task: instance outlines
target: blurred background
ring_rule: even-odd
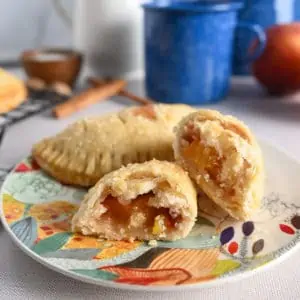
[[[72,28],[61,16],[55,8],[54,2],[50,0],[12,0],[8,1],[2,1],[2,8],[0,14],[0,65],[18,64],[19,57],[21,52],[26,49],[37,48],[45,46],[53,46],[70,47],[73,42]],[[60,1],[67,11],[72,15],[77,1],[67,0]]]
[[[68,48],[72,47],[83,51],[86,57],[86,67],[90,67],[93,73],[99,75],[124,76],[130,79],[140,77],[144,74],[143,45],[143,14],[141,4],[150,2],[157,6],[172,5],[176,3],[195,3],[213,5],[217,3],[229,3],[240,2],[244,5],[238,12],[239,21],[247,21],[261,26],[265,29],[275,24],[289,23],[300,20],[300,0],[243,0],[239,1],[233,0],[154,0],[150,1],[142,0],[46,0],[42,1],[36,0],[12,0],[3,2],[3,8],[0,13],[0,65],[5,66],[18,64],[20,54],[23,50],[44,47],[61,47]],[[233,72],[236,75],[250,75],[249,66],[238,64],[249,48],[249,42],[255,38],[254,32],[236,29],[236,34],[239,40],[235,45]]]
[[[87,1],[69,0],[62,0],[58,1],[48,0],[41,1],[37,0],[11,0],[9,1],[2,1],[2,8],[0,14],[0,60],[1,64],[10,61],[16,60],[21,51],[25,49],[43,46],[71,46],[74,41],[72,28],[69,22],[65,20],[63,14],[60,14],[58,3],[65,9],[69,16],[74,16],[75,7],[82,9],[85,4],[86,10],[90,10],[90,13],[95,12],[100,19],[102,12],[97,10],[99,4],[104,0],[91,0]],[[255,8],[256,13],[263,12],[263,9],[268,10],[268,14],[264,14],[266,19],[269,15],[274,17],[273,23],[282,23],[300,19],[300,0],[243,0],[248,7],[251,3]],[[118,11],[117,5],[126,10],[126,1],[111,0],[112,3]],[[138,6],[145,1],[139,0],[130,0],[134,5]],[[173,1],[165,0],[157,0],[152,2],[161,3],[167,3]],[[271,19],[268,23],[272,23]]]
[[[0,65],[5,67],[23,65],[20,56],[24,50],[31,49],[52,48],[71,49],[81,52],[84,64],[80,64],[81,78],[88,76],[119,78],[130,80],[145,78],[145,91],[148,97],[161,102],[174,102],[179,101],[195,105],[211,103],[224,99],[230,90],[230,81],[233,76],[254,76],[259,85],[270,94],[279,94],[297,91],[300,85],[300,49],[296,44],[300,37],[300,0],[139,0],[47,0],[43,1],[33,0],[13,0],[4,2],[0,14]],[[38,73],[29,72],[25,65],[26,76],[31,77],[39,77],[48,84],[58,80],[56,76],[51,82]]]

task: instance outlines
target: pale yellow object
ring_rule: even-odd
[[[26,100],[27,94],[27,90],[25,84],[19,79],[13,75],[6,71],[0,68],[0,114],[6,113],[16,108],[17,107]]]
[[[130,107],[120,112],[100,117],[88,118],[78,121],[60,133],[53,137],[47,138],[36,144],[33,148],[32,154],[39,165],[48,173],[63,183],[85,186],[92,186],[105,174],[129,163],[143,162],[155,158],[161,160],[174,160],[172,145],[174,138],[173,128],[183,117],[193,111],[191,107],[184,105],[168,105],[159,104],[146,106]]]
[[[200,110],[184,118],[179,124],[174,145],[175,157],[179,164],[184,167],[195,181],[200,189],[233,217],[237,219],[244,220],[250,217],[256,210],[260,208],[264,187],[264,170],[262,154],[259,146],[255,138],[247,126],[237,119],[231,116],[226,116],[216,111],[210,110]]]
[[[72,230],[87,235],[94,235],[104,238],[114,240],[175,240],[181,238],[186,237],[194,225],[197,214],[197,197],[195,188],[191,180],[185,171],[179,166],[174,163],[163,161],[154,160],[142,163],[129,165],[106,175],[92,188],[89,191],[82,202],[78,211],[73,218],[72,223]]]

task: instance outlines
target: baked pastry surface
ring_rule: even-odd
[[[26,100],[27,94],[27,90],[24,83],[19,79],[11,74],[0,68],[0,114],[9,112],[10,111],[14,109]]]
[[[183,119],[178,126],[174,146],[175,156],[177,161],[189,174],[194,179],[198,186],[204,193],[233,217],[237,219],[244,220],[250,217],[260,206],[263,195],[264,179],[264,170],[262,154],[259,146],[255,138],[249,129],[239,120],[231,116],[226,116],[216,111],[210,110],[201,110],[191,114]]]
[[[92,186],[105,174],[127,164],[147,161],[155,158],[161,160],[174,160],[172,145],[174,138],[173,128],[183,117],[195,110],[187,105],[168,105],[158,104],[156,105],[151,105],[128,108],[120,112],[104,116],[84,119],[77,122],[67,128],[62,132],[53,137],[47,138],[34,145],[32,153],[34,158],[43,169],[62,183],[71,184],[82,186]]]
[[[188,235],[194,224],[197,214],[197,200],[195,187],[185,171],[179,166],[174,163],[163,161],[154,160],[139,164],[132,164],[110,173],[106,175],[92,188],[89,191],[82,202],[78,211],[74,216],[72,222],[72,230],[87,235],[94,235],[104,238],[114,240],[174,240],[182,238]]]

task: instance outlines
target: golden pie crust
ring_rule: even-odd
[[[27,90],[25,84],[21,80],[4,70],[0,68],[0,114],[3,114],[8,112],[16,108],[17,107],[26,100],[27,94]]]
[[[62,132],[53,137],[47,138],[33,146],[32,156],[43,169],[62,183],[84,186],[92,186],[105,174],[130,163],[144,162],[155,158],[161,160],[174,160],[172,145],[174,138],[173,128],[182,118],[195,110],[187,105],[168,105],[159,104],[145,106],[131,107],[117,113],[104,116],[84,119],[77,122],[67,128]]]
[[[128,165],[106,175],[92,188],[89,191],[82,202],[78,211],[74,216],[72,222],[72,228],[74,232],[79,232],[85,235],[92,235],[107,239],[116,240],[174,240],[186,237],[194,225],[197,214],[197,194],[192,181],[184,170],[179,166],[174,163],[163,161],[154,160],[143,163]]]
[[[264,168],[262,154],[259,146],[255,138],[247,126],[237,119],[231,116],[226,116],[214,110],[202,110],[193,113],[183,119],[178,126],[174,146],[175,156],[177,161],[189,174],[195,181],[200,189],[210,198],[233,217],[237,219],[244,220],[250,217],[260,206],[263,195],[264,183]]]

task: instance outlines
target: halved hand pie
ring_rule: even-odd
[[[246,219],[260,206],[263,195],[264,177],[264,171],[262,155],[258,143],[248,128],[242,122],[231,116],[225,116],[216,111],[210,110],[202,110],[193,113],[183,119],[178,126],[176,138],[174,145],[175,156],[178,163],[186,169],[191,177],[195,180],[199,188],[233,217],[237,219]]]
[[[129,163],[143,162],[155,158],[161,160],[174,160],[172,145],[174,138],[173,128],[184,116],[195,110],[190,107],[185,105],[167,105],[160,104],[128,108],[118,113],[100,117],[88,118],[81,120],[70,126],[62,132],[55,136],[43,140],[34,146],[32,153],[34,158],[43,169],[58,180],[64,183],[85,186],[92,186],[104,175],[109,172]]]
[[[192,182],[185,171],[179,166],[173,163],[153,160],[140,164],[133,164],[113,172],[106,175],[97,183],[95,187],[91,188],[81,204],[79,210],[73,218],[72,225],[73,231],[80,232],[85,235],[95,235],[104,238],[114,240],[175,240],[187,236],[194,224],[197,213],[197,203],[196,192]]]

